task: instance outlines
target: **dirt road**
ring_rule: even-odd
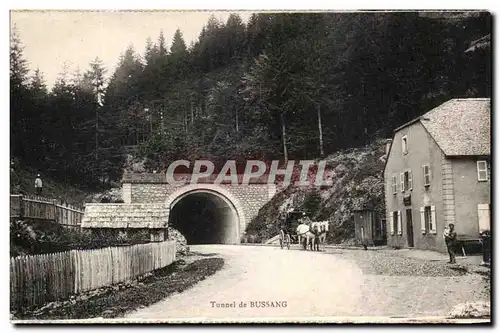
[[[225,258],[225,265],[223,269],[208,279],[199,283],[191,289],[171,297],[152,306],[130,314],[126,318],[158,319],[177,318],[247,318],[251,317],[346,316],[353,314],[361,296],[359,292],[363,281],[362,272],[351,262],[323,254],[296,250],[283,250],[273,247],[253,247],[247,246],[211,245],[193,247],[192,250],[209,253],[219,253]],[[235,307],[222,307],[223,305]]]
[[[173,321],[186,320],[204,321],[235,320],[266,320],[296,317],[315,319],[332,317],[376,316],[443,316],[453,307],[455,291],[451,295],[449,290],[459,290],[457,304],[462,299],[473,301],[475,294],[466,290],[467,286],[477,287],[477,279],[457,277],[443,277],[439,279],[405,276],[376,276],[363,271],[349,255],[321,252],[301,251],[297,248],[289,250],[282,250],[276,247],[215,245],[195,246],[191,250],[207,253],[217,253],[225,259],[225,265],[222,270],[188,290],[148,307],[129,314],[124,319]],[[442,290],[450,297],[442,298],[439,293]]]

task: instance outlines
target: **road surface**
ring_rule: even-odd
[[[201,322],[282,321],[289,322],[293,318],[302,322],[338,322],[344,318],[348,321],[354,318],[363,319],[369,322],[390,322],[389,317],[410,318],[429,318],[424,320],[441,320],[455,304],[476,300],[482,277],[472,275],[457,277],[388,276],[367,274],[345,253],[301,251],[296,246],[290,250],[263,246],[201,245],[190,247],[194,251],[208,253],[218,253],[225,261],[224,267],[217,273],[182,293],[173,295],[153,305],[128,314],[124,319],[134,321]],[[374,252],[372,260],[379,256]]]
[[[361,297],[360,290],[363,280],[363,275],[359,268],[349,261],[340,259],[328,254],[295,249],[285,250],[275,247],[262,247],[221,245],[191,246],[192,251],[221,254],[225,261],[224,268],[213,276],[197,284],[192,288],[168,298],[151,306],[129,314],[126,318],[135,319],[155,319],[164,320],[170,318],[197,318],[218,319],[229,318],[236,319],[261,317],[313,317],[350,316],[356,313],[356,309]],[[225,305],[235,307],[221,307]]]

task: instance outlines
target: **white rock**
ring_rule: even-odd
[[[491,316],[490,302],[467,302],[465,303],[459,304],[453,307],[448,316],[452,318],[472,318],[487,317]]]

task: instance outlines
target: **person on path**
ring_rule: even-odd
[[[443,239],[447,240],[446,239],[446,238],[449,234],[449,227],[447,226],[445,226],[443,234]]]
[[[41,195],[42,191],[43,184],[41,178],[40,179],[40,174],[37,174],[37,178],[35,180],[35,188],[37,195]]]
[[[482,265],[486,265],[490,264],[491,258],[491,234],[490,230],[484,230],[480,233],[483,256],[483,258]]]
[[[448,251],[450,257],[450,261],[447,263],[452,263],[452,264],[456,263],[455,254],[454,249],[455,251],[456,243],[456,239],[457,235],[455,230],[454,229],[454,224],[450,223],[449,226],[449,231],[447,235],[445,236],[445,240]]]

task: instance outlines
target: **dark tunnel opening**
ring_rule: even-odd
[[[187,241],[188,245],[203,244],[237,244],[239,223],[237,213],[230,203],[215,194],[207,192],[197,192],[188,194],[175,203],[171,209],[169,216],[169,225],[176,229],[183,234]]]

